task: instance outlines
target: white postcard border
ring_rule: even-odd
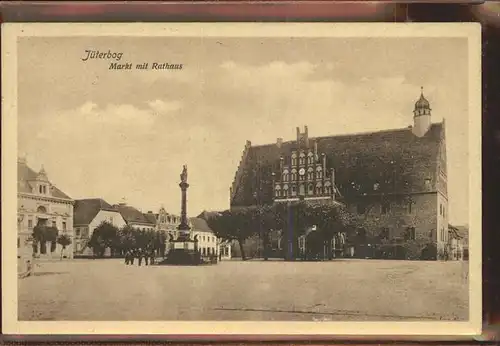
[[[477,335],[481,333],[482,318],[481,215],[481,26],[475,23],[349,23],[186,23],[164,24],[126,23],[114,24],[92,23],[2,23],[2,86],[3,91],[2,116],[2,283],[3,333],[11,334],[192,334],[303,335],[428,335],[438,336],[455,335]],[[209,37],[358,37],[467,37],[469,44],[469,96],[470,232],[469,240],[470,320],[466,322],[212,322],[198,321],[192,322],[94,321],[84,322],[70,321],[30,322],[18,321],[17,296],[17,282],[16,255],[17,205],[17,174],[16,170],[17,154],[17,38],[23,36],[73,37],[78,36],[125,36],[148,37],[154,36]]]

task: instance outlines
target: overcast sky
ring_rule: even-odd
[[[27,156],[28,164],[37,171],[43,163],[52,182],[73,198],[101,197],[113,205],[125,197],[127,203],[145,211],[158,209],[162,204],[172,213],[180,213],[179,174],[186,163],[189,170],[188,215],[195,216],[204,209],[219,210],[229,207],[229,191],[246,139],[256,144],[275,142],[277,137],[294,140],[296,126],[308,125],[310,137],[404,127],[413,124],[412,111],[422,86],[432,108],[432,121],[439,122],[445,116],[447,137],[450,222],[457,224],[468,223],[468,147],[467,40],[457,38],[273,38],[105,38],[25,38],[19,40],[18,65],[19,152]],[[121,62],[183,64],[183,70],[109,71],[109,60],[83,60],[87,49],[124,53]]]

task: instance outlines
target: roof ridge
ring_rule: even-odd
[[[408,131],[412,129],[411,125],[407,126],[409,127],[386,129],[371,131],[357,132],[340,134],[321,136],[313,137],[309,137],[309,140],[327,139],[334,138],[354,136],[364,135],[379,134],[388,133],[393,132]],[[268,143],[266,144],[260,144],[254,145],[250,148],[273,146],[276,146],[276,143]],[[289,140],[284,142],[283,140],[282,145],[286,144],[295,143],[297,140]],[[431,123],[431,126],[442,125],[444,121]]]

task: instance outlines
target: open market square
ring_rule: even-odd
[[[34,275],[18,281],[18,320],[65,321],[156,321],[160,320],[253,321],[379,321],[383,320],[404,321],[468,321],[468,261],[439,262],[342,259],[322,262],[248,261],[229,260],[212,266],[126,266],[122,259],[44,261],[35,266]]]

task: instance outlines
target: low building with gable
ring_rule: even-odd
[[[351,256],[364,258],[374,256],[371,243],[375,240],[394,245],[410,246],[414,249],[411,258],[420,258],[423,248],[435,247],[429,259],[437,258],[444,259],[444,251],[449,238],[445,122],[431,123],[431,106],[422,92],[413,109],[413,125],[403,128],[371,132],[310,138],[307,125],[303,132],[297,127],[295,140],[285,141],[279,137],[275,144],[255,145],[247,141],[230,190],[230,208],[279,203],[291,203],[302,200],[344,204],[357,220],[359,225],[355,242],[350,244],[345,234],[338,234],[324,250],[326,257]],[[277,242],[287,258],[296,258],[304,246],[299,239],[307,230],[287,230],[288,234],[282,234]],[[340,246],[341,252],[331,251]],[[307,234],[315,234],[310,229]]]
[[[126,222],[118,210],[101,198],[93,198],[89,199],[79,199],[75,201],[74,210],[74,231],[75,237],[74,252],[74,256],[90,256],[94,254],[91,248],[87,247],[88,242],[92,236],[94,230],[104,222],[107,222],[113,225],[119,229],[125,226]]]
[[[147,216],[139,210],[134,207],[128,205],[124,202],[112,206],[113,208],[119,212],[125,221],[127,225],[131,227],[136,229],[145,231],[152,230],[156,230],[156,223],[153,217]]]

